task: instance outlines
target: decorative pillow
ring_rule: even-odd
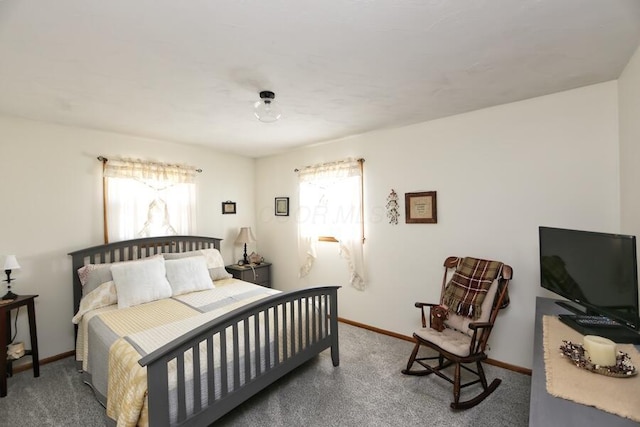
[[[104,283],[82,298],[80,303],[78,312],[76,314],[72,319],[72,323],[78,324],[84,315],[88,312],[92,310],[112,305],[117,303],[117,294],[115,285],[113,281],[109,281]]]
[[[207,267],[209,271],[209,274],[212,280],[219,280],[234,277],[228,273],[224,267],[225,264],[221,254],[218,250],[214,248],[206,249],[194,251],[178,253],[165,253],[163,255],[166,260],[175,259],[179,259],[197,256],[205,256]]]
[[[146,259],[115,264],[111,265],[111,270],[117,291],[118,299],[118,308],[124,308],[137,305],[148,302],[171,297],[172,293],[172,289],[166,277],[166,271],[163,257],[153,257]]]
[[[85,264],[77,270],[77,273],[82,287],[84,287],[86,284],[90,270],[97,268],[97,264]]]
[[[195,256],[191,257],[178,259],[170,259],[165,261],[166,275],[174,296],[186,293],[214,288],[212,280],[207,269],[207,264],[204,256]]]
[[[84,297],[85,296],[97,288],[102,284],[113,280],[110,268],[113,265],[130,262],[136,262],[139,260],[134,260],[130,261],[122,261],[114,263],[96,264],[87,264],[78,269],[78,275],[83,288],[82,292]],[[162,258],[161,253],[145,259],[158,258]]]
[[[86,296],[102,284],[112,280],[112,277],[110,269],[111,264],[88,264],[78,269],[78,276],[83,287],[82,291],[84,296]]]

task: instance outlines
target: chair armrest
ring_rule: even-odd
[[[420,302],[416,302],[415,305],[416,308],[422,308],[426,306],[430,307],[440,305],[436,303],[428,303]]]
[[[493,329],[493,324],[489,322],[473,322],[468,325],[469,329],[474,330],[470,344],[470,354],[476,354],[480,352],[484,352],[489,332]]]
[[[474,330],[474,331],[479,328],[483,328],[492,327],[493,325],[492,323],[488,322],[471,322],[473,323],[469,323],[468,328]]]
[[[421,310],[421,318],[422,326],[424,329],[427,325],[424,307],[431,307],[439,305],[439,304],[432,303],[416,302],[415,305],[416,308],[420,308]],[[429,323],[430,325],[431,316],[429,316]]]

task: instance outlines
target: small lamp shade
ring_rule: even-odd
[[[249,243],[256,242],[256,240],[251,230],[251,227],[242,227],[238,236],[235,241],[236,244],[245,244]]]
[[[4,270],[11,270],[20,269],[20,266],[15,255],[8,255],[5,260],[4,266]]]
[[[243,260],[244,264],[248,264],[249,262],[247,254],[247,243],[255,242],[256,240],[252,232],[250,227],[242,227],[238,236],[235,241],[236,244],[243,244],[244,246]]]

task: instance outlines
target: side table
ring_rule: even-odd
[[[257,284],[261,286],[271,288],[271,263],[265,262],[258,264],[249,264],[240,266],[236,264],[225,266],[226,270],[235,278],[241,280]]]
[[[7,374],[11,374],[12,365],[13,361],[7,362],[7,347],[11,338],[11,310],[16,309],[22,306],[27,306],[30,333],[31,349],[25,351],[25,356],[29,354],[32,358],[32,362],[34,377],[39,377],[39,362],[36,325],[34,299],[39,295],[20,295],[9,303],[0,303],[0,398],[7,396]]]

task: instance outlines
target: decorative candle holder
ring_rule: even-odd
[[[588,353],[585,352],[583,345],[570,342],[572,341],[563,340],[563,343],[560,347],[561,354],[569,359],[578,367],[602,375],[619,378],[626,378],[634,376],[638,373],[635,367],[634,367],[628,354],[621,351],[617,351],[615,364],[611,366],[605,366],[595,365],[590,359]]]

